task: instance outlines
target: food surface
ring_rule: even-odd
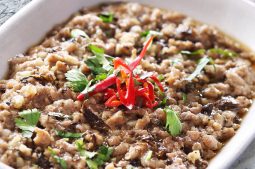
[[[255,72],[252,66],[255,59],[255,55],[236,41],[221,32],[216,28],[196,21],[187,16],[176,12],[150,7],[135,3],[115,3],[102,5],[89,9],[83,9],[72,17],[68,22],[53,29],[41,43],[29,49],[26,54],[13,57],[9,62],[10,66],[7,78],[0,81],[0,161],[15,168],[40,168],[44,169],[55,168],[69,169],[84,168],[96,169],[101,168],[111,169],[116,168],[135,168],[202,169],[207,167],[210,160],[217,154],[230,138],[234,136],[240,125],[243,117],[248,111],[254,97]]]

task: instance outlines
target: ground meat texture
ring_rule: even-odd
[[[113,149],[110,160],[103,164],[100,168],[156,168],[181,169],[192,168],[205,169],[208,165],[209,161],[215,156],[229,139],[234,136],[241,124],[242,118],[247,112],[252,103],[254,96],[255,73],[252,65],[254,61],[255,55],[239,43],[224,34],[216,28],[196,21],[191,18],[180,13],[161,9],[148,7],[137,3],[107,3],[88,9],[83,9],[77,13],[67,22],[54,28],[41,43],[31,48],[24,54],[20,54],[9,61],[10,68],[7,78],[0,81],[0,161],[18,169],[25,168],[60,168],[60,166],[50,153],[48,147],[52,148],[57,156],[65,160],[68,168],[88,168],[85,157],[80,154],[76,144],[77,139],[84,140],[84,149],[91,152],[96,151],[103,145]],[[140,36],[146,30],[151,30],[159,32],[138,68],[142,71],[147,71],[162,77],[163,93],[156,93],[157,100],[161,105],[154,109],[136,105],[131,111],[122,106],[116,107],[106,107],[104,103],[104,94],[100,93],[87,97],[83,102],[76,100],[78,93],[69,88],[65,74],[68,70],[79,69],[90,81],[95,77],[84,60],[94,55],[87,46],[90,42],[95,45],[104,49],[105,54],[130,61],[138,56],[148,38]],[[39,121],[33,129],[33,135],[29,138],[23,136],[20,129],[15,124],[15,120],[22,110],[37,108],[41,113]],[[164,104],[177,112],[182,125],[182,130],[179,136],[173,137],[166,129],[166,115],[164,111]],[[214,61],[207,64],[198,76],[190,81],[185,80],[196,68],[198,60],[204,56],[187,56],[180,51],[192,51],[204,49],[206,53]],[[212,48],[221,48],[237,52],[237,57],[227,57],[208,51]],[[82,133],[81,138],[63,138],[57,134],[56,130],[74,133]],[[82,29],[91,39],[82,37],[72,38],[70,33],[74,29]],[[112,22],[106,23],[99,17],[100,13],[112,13],[114,17]],[[168,98],[165,103],[161,102],[164,98]],[[152,152],[150,157],[147,157],[148,152]]]

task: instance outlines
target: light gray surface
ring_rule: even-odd
[[[18,11],[19,9],[30,1],[32,0],[0,0],[0,25],[5,22],[8,18]],[[235,163],[232,165],[231,169],[255,169],[255,141],[253,141],[253,142],[245,152],[241,155],[239,159],[237,159]],[[224,162],[224,159],[222,159],[222,162]]]

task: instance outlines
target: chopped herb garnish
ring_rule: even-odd
[[[111,23],[113,20],[114,19],[114,15],[110,13],[103,13],[99,14],[100,19],[104,22],[107,23]]]
[[[142,38],[143,37],[147,37],[148,36],[150,31],[148,30],[147,30],[141,33]]]
[[[67,81],[68,79],[67,85],[72,88],[75,92],[79,92],[83,91],[88,83],[88,81],[86,77],[80,70],[76,69],[73,69],[69,71],[65,74]]]
[[[25,110],[19,113],[19,118],[16,118],[15,121],[16,126],[22,130],[22,133],[24,137],[31,137],[38,122],[40,117],[41,113],[40,111],[36,109],[31,109],[33,110]]]
[[[210,63],[210,59],[207,57],[202,57],[204,58],[200,59],[198,64],[194,72],[187,78],[185,79],[189,81],[190,81],[200,74],[200,73],[204,67],[208,64],[209,61]]]
[[[76,147],[78,150],[81,156],[84,156],[86,158],[86,162],[87,164],[90,169],[97,169],[101,166],[107,161],[109,160],[111,155],[113,151],[113,149],[105,146],[101,146],[97,152],[90,152],[84,149],[85,147],[83,140],[77,140],[75,143]]]
[[[73,29],[71,32],[71,37],[74,38],[83,37],[89,39],[89,36],[83,31],[79,29]]]
[[[164,109],[164,110],[166,114],[166,126],[165,126],[167,130],[172,136],[176,136],[180,134],[182,129],[182,125],[177,114],[177,112],[176,112],[170,108],[168,107]]]
[[[145,155],[145,161],[147,161],[151,160],[153,152],[154,151],[149,150]]]
[[[207,50],[212,53],[221,55],[226,58],[233,58],[237,56],[237,55],[238,54],[233,51],[227,50],[229,49],[214,48],[212,49]]]
[[[159,81],[163,81],[165,77],[161,74],[159,75],[158,76]]]
[[[182,99],[185,104],[187,101],[187,94],[186,93],[182,93]]]
[[[57,155],[55,151],[50,147],[48,147],[49,152],[50,150],[51,155],[56,161],[60,166],[62,169],[67,169],[67,165],[66,161],[62,158],[58,156]]]
[[[79,139],[75,141],[75,145],[79,152],[85,149],[85,145],[83,141],[83,139]]]
[[[105,79],[109,76],[107,75],[109,74],[104,73],[96,75],[95,79],[96,81],[100,81]]]
[[[103,73],[107,73],[113,69],[112,65],[112,57],[105,54],[104,53],[104,49],[98,47],[94,45],[89,45],[89,48],[94,55],[93,57],[89,57],[85,62],[92,72],[97,75]]]
[[[184,50],[180,52],[180,53],[184,55],[191,56],[204,55],[206,51],[204,50],[206,49],[200,49],[198,50],[190,52],[192,51],[186,51]]]
[[[141,35],[143,37],[158,36],[162,36],[162,33],[160,32],[155,31],[151,30],[149,30],[142,32]]]
[[[81,138],[83,134],[84,133],[76,133],[61,131],[57,130],[55,131],[57,136],[64,138]]]
[[[164,97],[162,101],[160,102],[159,107],[163,107],[166,106],[167,101],[167,97]]]

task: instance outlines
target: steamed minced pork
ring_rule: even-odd
[[[23,55],[19,55],[10,59],[10,66],[7,78],[0,81],[0,161],[15,168],[41,168],[45,169],[54,168],[95,168],[167,168],[171,169],[200,168],[206,168],[210,159],[214,157],[229,139],[234,136],[240,125],[243,117],[247,112],[254,95],[255,74],[252,66],[254,59],[254,54],[235,41],[211,26],[197,22],[180,13],[149,7],[135,3],[115,3],[82,10],[73,16],[66,24],[58,26],[51,31],[42,43],[31,48]]]

